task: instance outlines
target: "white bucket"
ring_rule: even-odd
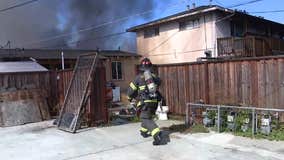
[[[157,115],[159,120],[168,120],[168,118],[167,114],[169,110],[169,107],[167,106],[158,106],[156,113],[156,115]]]

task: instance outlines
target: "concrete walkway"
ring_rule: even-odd
[[[143,139],[138,135],[139,123],[112,127],[100,128],[94,128],[86,130],[76,134],[72,134],[61,131],[51,125],[52,122],[39,123],[16,127],[8,128],[0,128],[0,158],[4,160],[97,160],[175,160],[207,160],[211,159],[224,160],[271,160],[284,159],[284,142],[272,142],[264,140],[252,140],[240,137],[235,137],[229,134],[202,134],[186,135],[178,133],[174,133],[170,135],[171,141],[168,145],[162,146],[152,146],[152,138]],[[162,126],[167,126],[180,122],[170,121],[158,122]]]

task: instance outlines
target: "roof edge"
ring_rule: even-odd
[[[169,22],[186,17],[199,14],[206,13],[212,11],[220,10],[219,11],[234,13],[234,10],[228,9],[217,5],[213,5],[212,7],[208,6],[208,8],[200,9],[199,11],[198,7],[196,11],[192,11],[193,9],[182,12],[175,14],[162,18],[146,23],[136,26],[130,28],[125,31],[129,32],[135,32],[144,28],[145,28]],[[199,6],[202,7],[207,7],[205,6]]]

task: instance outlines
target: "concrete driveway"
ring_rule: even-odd
[[[145,139],[139,136],[138,131],[139,127],[139,123],[111,127],[99,128],[92,128],[76,134],[72,134],[61,131],[53,126],[51,121],[26,125],[17,127],[5,128],[0,128],[0,157],[4,160],[95,160],[164,160],[207,160],[211,159],[224,160],[271,160],[284,159],[284,142],[272,142],[264,140],[253,140],[240,137],[235,137],[229,134],[213,134],[215,133],[187,135],[177,133],[170,134],[171,141],[168,145],[160,146],[152,146],[152,138]],[[162,126],[167,126],[181,122],[171,121],[162,121],[158,123]]]

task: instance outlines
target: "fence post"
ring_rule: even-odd
[[[218,108],[218,119],[217,117],[218,121],[217,125],[218,129],[218,133],[220,133],[220,106],[216,107]]]
[[[251,38],[253,39],[253,56],[256,56],[256,38],[255,37]]]
[[[205,85],[205,92],[204,90],[205,96],[205,103],[210,104],[209,101],[209,95],[210,97],[209,92],[209,66],[208,62],[206,62],[204,63],[205,67],[205,73],[204,71],[205,75],[205,83],[204,81]]]
[[[190,105],[188,102],[186,105],[186,116],[185,123],[186,127],[189,127],[189,109]]]
[[[255,133],[259,132],[258,131],[258,117],[257,119],[258,115],[259,114],[255,113]]]
[[[252,136],[254,139],[255,129],[255,108],[253,108],[252,111]]]
[[[235,55],[235,50],[234,41],[234,37],[231,37],[231,45],[233,54]]]

